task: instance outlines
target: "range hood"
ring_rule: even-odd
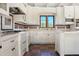
[[[16,7],[10,7],[9,10],[10,13],[15,14],[25,14],[20,8]]]

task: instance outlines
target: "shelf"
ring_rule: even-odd
[[[15,24],[19,24],[26,25],[26,23],[20,21],[16,21]]]
[[[65,22],[65,24],[69,24],[70,25],[74,24],[74,22]]]

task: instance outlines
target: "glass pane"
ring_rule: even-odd
[[[46,16],[41,16],[41,27],[46,27]]]
[[[48,27],[53,27],[54,20],[54,16],[48,16]]]

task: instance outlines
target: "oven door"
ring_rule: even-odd
[[[13,21],[11,16],[7,17],[5,16],[1,16],[1,30],[12,30],[13,28]]]

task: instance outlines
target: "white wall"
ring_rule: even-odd
[[[27,23],[30,24],[38,24],[39,25],[40,24],[39,19],[40,19],[40,15],[52,15],[56,13],[56,8],[44,7],[33,7],[27,6]]]

